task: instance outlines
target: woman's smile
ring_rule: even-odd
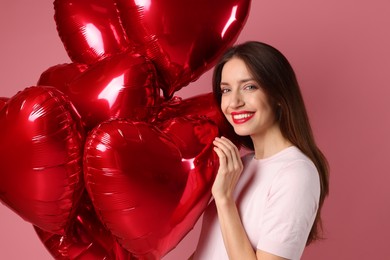
[[[234,124],[242,124],[250,120],[254,115],[254,113],[252,112],[245,111],[242,111],[238,112],[233,112],[231,113]]]

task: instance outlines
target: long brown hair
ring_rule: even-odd
[[[329,191],[329,172],[327,160],[315,142],[303,99],[295,73],[289,62],[283,54],[273,47],[264,43],[254,41],[250,41],[232,47],[226,51],[214,69],[213,80],[213,90],[214,96],[218,104],[221,105],[221,95],[220,86],[222,70],[226,62],[235,57],[243,60],[254,78],[260,85],[267,95],[270,101],[273,106],[275,115],[279,122],[280,128],[283,135],[313,161],[318,171],[320,179],[321,189],[318,209],[315,221],[308,237],[307,244],[322,237],[321,235],[322,231],[321,212],[324,200]],[[235,142],[252,150],[254,149],[252,141],[249,136],[235,136]]]

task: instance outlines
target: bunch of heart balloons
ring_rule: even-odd
[[[59,35],[72,63],[54,65],[41,74],[36,86],[27,87],[10,98],[0,98],[0,201],[33,225],[40,239],[56,259],[160,259],[176,246],[193,227],[209,202],[211,186],[218,167],[218,159],[212,148],[212,140],[222,133],[229,131],[210,93],[183,99],[173,94],[197,79],[212,66],[223,51],[234,43],[245,23],[250,9],[250,0],[54,0],[54,18]]]

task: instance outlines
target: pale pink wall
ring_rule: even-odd
[[[299,77],[316,137],[328,158],[331,166],[331,183],[330,194],[323,212],[324,223],[327,239],[307,248],[303,259],[329,260],[370,259],[386,259],[390,240],[390,172],[388,168],[390,140],[390,103],[388,99],[390,95],[390,36],[389,32],[390,18],[390,2],[383,0],[366,1],[362,0],[339,0],[323,1],[299,0],[291,1],[277,0],[267,1],[253,0],[248,21],[238,40],[242,41],[255,39],[267,42],[277,47],[290,59]],[[0,74],[0,96],[9,97],[28,86],[34,85],[40,74],[50,66],[69,61],[57,34],[53,17],[52,1],[46,0],[32,1],[24,0],[0,1]],[[0,259],[51,259],[29,224],[0,204]],[[199,223],[194,229],[164,260],[185,259],[194,249],[199,231]],[[176,94],[185,98],[210,91],[210,71],[196,81]]]

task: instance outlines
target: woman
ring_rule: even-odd
[[[216,138],[214,142],[214,149],[219,158],[220,166],[212,188],[213,201],[205,211],[199,244],[192,258],[204,260],[239,259],[259,259],[263,260],[280,259],[300,259],[306,245],[320,237],[321,225],[320,213],[325,198],[328,193],[328,163],[314,140],[304,104],[294,71],[285,57],[276,49],[266,44],[258,42],[247,42],[230,48],[223,56],[215,68],[213,78],[213,91],[223,113],[237,135],[237,140],[230,140],[224,137]],[[253,150],[242,157],[234,142]]]

